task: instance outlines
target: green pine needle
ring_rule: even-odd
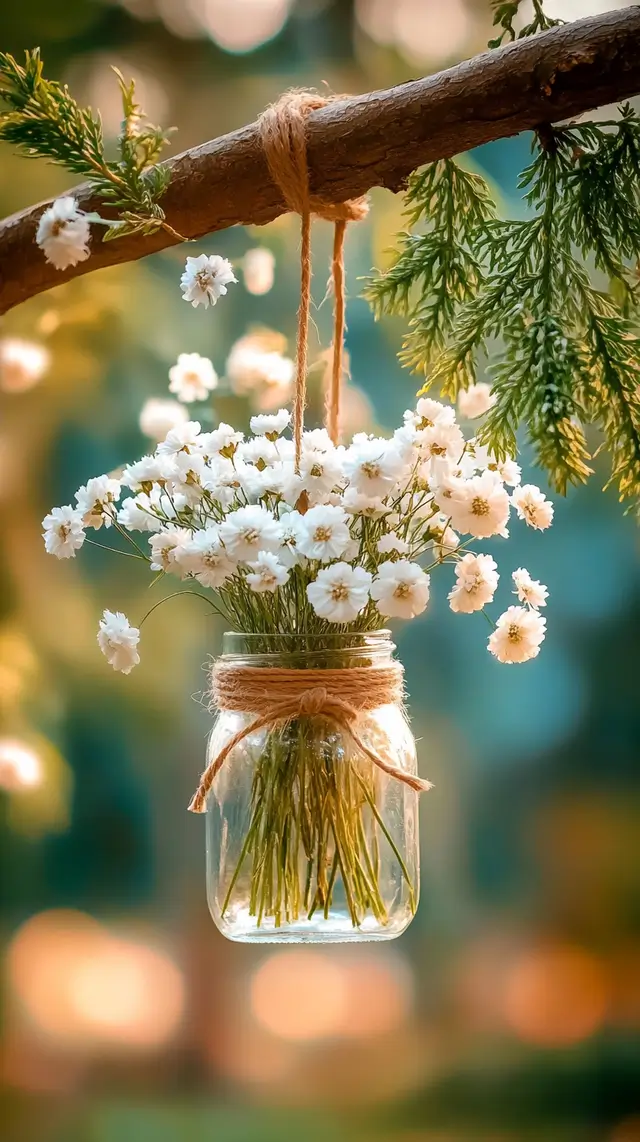
[[[118,211],[118,216],[105,231],[105,240],[136,232],[149,234],[161,228],[180,238],[167,223],[159,201],[167,188],[170,176],[167,169],[156,166],[160,153],[169,141],[170,132],[146,123],[142,109],[136,102],[133,80],[128,85],[118,70],[114,68],[121,91],[124,118],[118,140],[119,161],[113,162],[105,159],[102,123],[99,115],[90,108],[82,108],[70,94],[67,86],[45,78],[38,48],[25,52],[25,65],[21,66],[11,55],[0,52],[0,98],[6,107],[0,112],[0,140],[11,143],[27,156],[46,158],[89,180],[97,196]]]

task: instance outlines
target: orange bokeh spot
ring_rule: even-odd
[[[525,1041],[547,1047],[568,1046],[588,1038],[600,1027],[605,1017],[608,1000],[608,990],[606,974],[599,959],[583,949],[569,945],[551,945],[526,952],[507,973],[504,995],[504,1011],[508,1023],[518,1036]]]

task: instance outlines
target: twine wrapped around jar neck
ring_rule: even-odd
[[[261,729],[285,724],[299,717],[322,717],[348,734],[358,751],[385,773],[419,792],[431,789],[431,783],[396,766],[364,743],[358,732],[357,724],[361,714],[385,705],[401,703],[403,698],[403,670],[399,663],[327,669],[289,669],[278,667],[253,667],[232,665],[221,659],[215,663],[212,672],[212,701],[217,708],[254,714],[254,719],[234,735],[211,761],[202,775],[199,786],[189,806],[190,811],[201,813],[206,810],[206,800],[216,775],[230,754],[245,738]]]

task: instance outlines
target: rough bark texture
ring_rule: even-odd
[[[572,23],[482,54],[438,74],[386,90],[334,102],[308,117],[308,155],[312,192],[327,201],[341,201],[380,186],[399,191],[413,169],[426,162],[450,156],[495,139],[513,135],[546,122],[555,122],[640,93],[640,7],[632,7]],[[281,194],[270,178],[255,123],[170,159],[173,179],[162,202],[169,223],[186,237],[195,238],[237,224],[266,224],[286,210]],[[131,236],[103,244],[95,234],[91,259],[61,273],[48,264],[33,238],[45,202],[0,222],[0,312],[69,279],[103,267],[137,259],[175,243],[164,231],[150,237]],[[85,184],[72,191],[86,209],[101,209]]]

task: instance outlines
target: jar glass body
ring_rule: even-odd
[[[349,734],[319,714],[253,732],[234,747],[216,776],[207,800],[207,894],[210,911],[219,930],[231,940],[246,942],[333,942],[392,939],[406,929],[416,910],[419,887],[418,793],[399,779],[386,774],[358,749]],[[333,636],[225,635],[223,659],[233,665],[318,669],[390,664],[394,647],[387,631],[370,634]],[[403,708],[394,702],[359,714],[357,734],[367,747],[407,773],[417,773],[415,743]],[[235,734],[255,720],[251,711],[219,711],[209,739],[206,763],[215,758]]]

